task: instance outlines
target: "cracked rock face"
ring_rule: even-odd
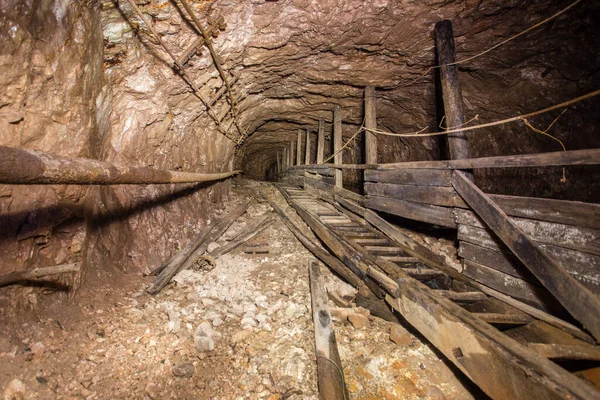
[[[298,130],[311,130],[314,151],[318,120],[325,120],[326,156],[331,153],[332,106],[341,105],[345,141],[354,135],[363,120],[363,86],[377,86],[377,128],[397,132],[438,129],[442,116],[435,70],[427,69],[436,62],[433,33],[435,23],[445,18],[453,21],[458,60],[471,57],[566,7],[570,2],[517,1],[301,0],[259,1],[189,0],[194,11],[212,37],[213,46],[230,81],[238,117],[235,125],[221,78],[206,47],[189,48],[200,36],[179,2],[164,0],[135,1],[169,50],[184,64],[185,73],[200,91],[195,95],[163,48],[125,0],[81,1],[68,0],[18,1],[0,1],[0,144],[132,165],[196,172],[218,172],[240,167],[250,177],[263,179],[276,162],[276,153],[296,139]],[[197,187],[174,185],[96,187],[62,186],[26,187],[0,186],[1,252],[0,271],[8,272],[26,265],[50,265],[81,260],[102,270],[143,271],[159,264],[187,242],[204,223],[208,211],[218,205],[229,186],[229,182]],[[584,1],[559,18],[459,67],[466,119],[484,123],[540,109],[597,89],[600,82],[593,16],[599,5]],[[486,191],[510,194],[548,196],[591,201],[598,190],[597,168],[567,168],[567,182],[561,183],[562,169],[476,172],[476,182]],[[559,143],[526,127],[521,122],[471,133],[469,149],[472,157],[562,150]],[[598,101],[593,99],[568,108],[549,132],[570,150],[600,147]],[[380,162],[443,159],[447,150],[444,138],[398,138],[385,136],[379,139]],[[344,153],[344,163],[362,162],[362,139],[360,134]],[[532,125],[544,131],[562,110],[531,119]],[[345,173],[345,186],[359,187],[359,174]],[[248,137],[235,155],[233,140],[241,135]]]

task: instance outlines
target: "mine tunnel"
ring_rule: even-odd
[[[3,399],[600,399],[600,135],[599,1],[590,0],[520,1],[296,0],[2,0],[0,4],[0,388]]]

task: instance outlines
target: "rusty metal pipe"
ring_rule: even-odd
[[[121,166],[106,162],[90,159],[53,155],[39,151],[29,150],[0,146],[0,184],[81,184],[85,185],[144,184],[190,183],[218,181],[232,176],[242,172],[238,170],[224,173],[197,173],[163,170],[145,167]]]

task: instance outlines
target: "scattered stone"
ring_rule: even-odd
[[[345,308],[350,307],[350,303],[335,292],[331,291],[327,292],[329,298],[336,306]]]
[[[369,319],[365,315],[357,313],[351,313],[348,317],[348,319],[355,329],[362,329],[368,326],[369,326]]]
[[[209,337],[201,336],[196,336],[194,339],[194,345],[197,351],[202,352],[209,351],[213,351],[215,346],[215,344],[213,340]]]
[[[215,242],[212,242],[208,244],[207,248],[207,252],[210,253],[214,251],[215,250],[221,246],[219,244]]]
[[[245,329],[249,327],[257,327],[258,324],[257,323],[255,319],[251,317],[245,317],[241,320],[241,324],[243,327]]]
[[[16,378],[9,382],[9,383],[6,387],[3,393],[3,399],[14,400],[24,400],[26,395],[26,387],[23,382]]]
[[[217,327],[223,324],[223,320],[220,318],[216,318],[212,321],[212,325],[215,327]]]
[[[183,363],[175,365],[173,368],[173,374],[177,377],[186,378],[190,378],[194,375],[195,369],[194,365],[192,363],[188,362],[187,363]]]
[[[408,332],[399,325],[393,323],[390,327],[390,340],[400,346],[406,346],[411,344],[412,340]]]
[[[31,351],[34,355],[35,356],[40,356],[44,354],[46,348],[45,347],[41,342],[35,342],[31,347]]]
[[[334,307],[330,308],[330,313],[333,319],[334,318],[343,321],[347,320],[347,319],[351,312],[351,310],[346,308],[339,308]]]

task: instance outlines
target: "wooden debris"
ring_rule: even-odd
[[[182,270],[189,268],[196,260],[200,256],[205,253],[208,244],[215,241],[228,229],[230,225],[246,211],[250,203],[244,203],[235,208],[230,214],[224,217],[220,218],[211,225],[209,229],[205,229],[202,234],[192,243],[174,257],[175,259],[171,259],[156,278],[150,288],[146,290],[151,294],[157,294],[167,285],[176,274]]]
[[[347,391],[345,386],[344,375],[331,320],[331,315],[328,310],[326,294],[322,285],[320,272],[318,263],[313,260],[309,260],[309,274],[311,294],[312,313],[315,330],[315,348],[317,360],[317,370],[319,391],[322,399],[335,400],[345,400],[347,397]]]
[[[71,263],[69,264],[65,264],[48,267],[42,267],[21,271],[14,272],[1,276],[0,277],[0,287],[12,284],[31,280],[47,276],[76,272],[80,271],[80,263]]]

